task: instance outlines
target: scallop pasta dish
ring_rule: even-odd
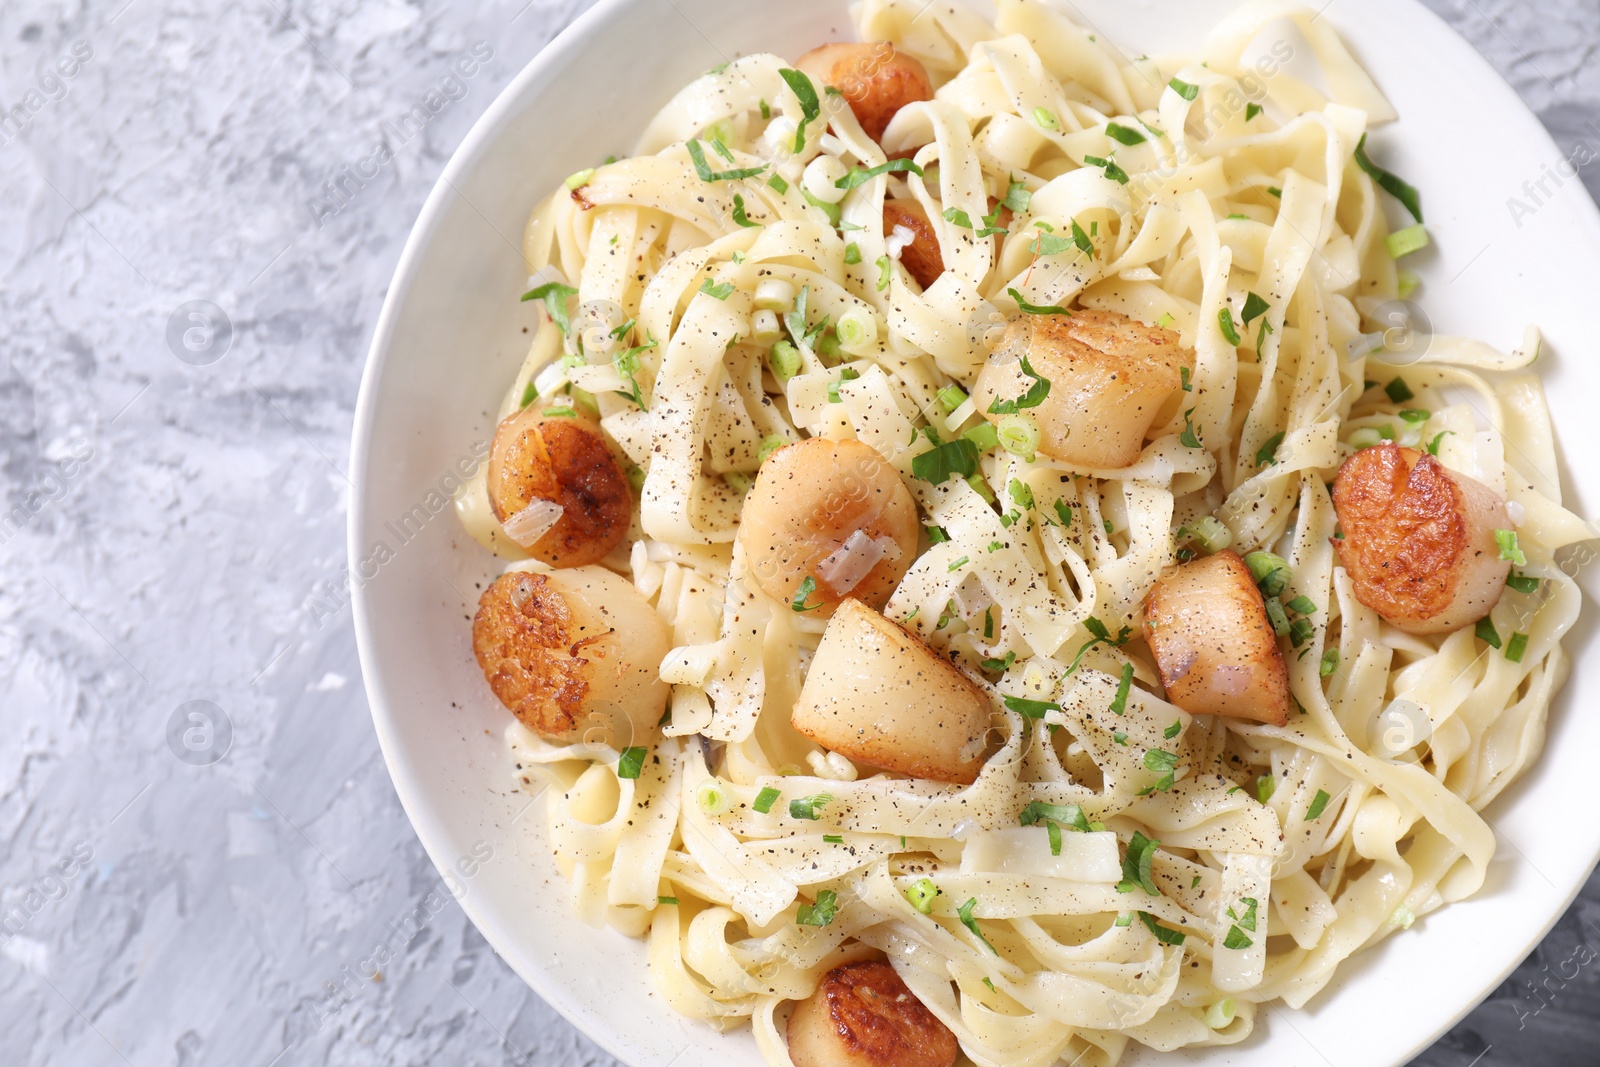
[[[664,105],[629,157],[587,162],[539,204],[525,232],[532,350],[508,386],[486,465],[456,501],[464,525],[499,558],[471,626],[475,656],[507,722],[508,771],[547,806],[547,838],[579,919],[641,939],[654,986],[670,1008],[722,1030],[749,1025],[766,1062],[783,1067],[1115,1064],[1139,1045],[1160,1051],[1244,1041],[1265,1004],[1306,1005],[1347,958],[1482,886],[1496,839],[1479,812],[1537,758],[1582,597],[1556,553],[1591,534],[1561,503],[1555,443],[1537,371],[1540,336],[1531,326],[1514,351],[1412,328],[1396,313],[1427,294],[1404,260],[1428,244],[1422,193],[1390,170],[1368,132],[1397,118],[1378,87],[1313,10],[1255,3],[1239,8],[1188,56],[1130,58],[1043,0],[998,0],[993,19],[947,2],[865,0],[852,9],[859,43],[804,41],[798,55],[747,54],[698,77]]]

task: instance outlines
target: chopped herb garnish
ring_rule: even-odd
[[[1145,925],[1158,940],[1162,943],[1175,946],[1183,944],[1186,938],[1186,934],[1160,925],[1154,916],[1147,912],[1141,910],[1138,915]]]
[[[1356,147],[1354,157],[1359,167],[1367,174],[1382,188],[1401,202],[1419,224],[1424,221],[1418,190],[1394,174],[1372,162],[1365,152],[1366,134],[1362,135]]]
[[[1225,339],[1232,345],[1236,347],[1243,343],[1233,319],[1231,309],[1224,306],[1218,313],[1218,320]]]
[[[1163,732],[1164,738],[1169,740],[1175,737],[1182,732],[1183,726],[1181,720],[1174,720]]]
[[[1285,431],[1279,431],[1269,438],[1258,451],[1255,458],[1257,467],[1275,464],[1277,451],[1286,437]]]
[[[643,763],[648,751],[647,747],[639,746],[634,746],[625,749],[620,755],[616,772],[618,777],[624,779],[637,779],[640,775]]]
[[[1254,941],[1236,925],[1231,925],[1222,947],[1233,950],[1239,950],[1252,947]]]
[[[1193,101],[1197,98],[1200,86],[1172,77],[1167,86],[1187,101]]]
[[[1105,131],[1108,137],[1124,145],[1136,145],[1147,141],[1146,136],[1137,130],[1121,125],[1115,122],[1109,122]]]
[[[1518,566],[1525,566],[1527,562],[1526,556],[1520,548],[1517,534],[1514,530],[1504,529],[1497,529],[1494,534],[1499,551],[1499,560],[1508,561]]]
[[[879,292],[889,289],[892,271],[892,261],[888,255],[883,255],[876,261],[880,274],[876,287]]]
[[[844,257],[844,262],[848,265],[860,264],[862,258],[858,243],[852,242],[846,245]]]
[[[985,671],[1003,672],[1009,669],[1015,660],[1017,654],[1013,651],[1008,651],[1003,659],[988,658],[980,661],[980,665]]]
[[[816,580],[808,574],[802,581],[795,595],[791,601],[791,609],[798,613],[809,611],[821,607],[825,601],[819,599],[816,603],[808,604],[808,600],[817,588]]]
[[[1275,778],[1270,774],[1259,776],[1256,782],[1256,795],[1259,803],[1266,804],[1274,794],[1276,787]]]
[[[709,183],[721,181],[738,180],[757,176],[765,171],[766,167],[762,166],[721,171],[712,171],[699,140],[691,139],[686,145],[697,174],[702,180]]]
[[[1078,832],[1091,832],[1091,825],[1079,805],[1060,805],[1034,800],[1025,806],[1020,815],[1020,825],[1029,826],[1042,822],[1053,822]]]
[[[893,172],[910,172],[922,176],[925,171],[911,159],[892,159],[881,165],[866,169],[855,168],[834,183],[837,188],[851,190],[869,181],[877,176]]]
[[[1304,595],[1298,595],[1286,604],[1287,608],[1301,615],[1310,615],[1315,613],[1318,609],[1314,602]]]
[[[1246,122],[1252,121],[1258,115],[1262,113],[1263,109],[1261,105],[1254,103],[1248,103],[1246,111]]]
[[[1164,773],[1175,769],[1178,758],[1177,754],[1158,749],[1153,749],[1146,752],[1143,761],[1145,768],[1157,773]]]
[[[1430,411],[1419,409],[1403,409],[1398,413],[1400,418],[1406,422],[1412,424],[1419,424],[1424,423],[1432,416]]]
[[[734,222],[742,227],[750,228],[759,226],[760,224],[750,220],[747,215],[745,202],[741,194],[734,194],[732,217]]]
[[[1251,572],[1254,579],[1266,596],[1277,596],[1283,592],[1292,577],[1292,573],[1286,560],[1270,552],[1258,550],[1247,554],[1244,561]]]
[[[925,527],[930,543],[935,544],[946,542],[950,539],[946,531],[940,526],[935,525]]]
[[[797,127],[793,150],[793,154],[798,154],[804,149],[806,126],[820,116],[820,101],[809,76],[798,70],[783,67],[779,72],[796,96],[802,108],[802,120]]]
[[[1132,663],[1125,663],[1122,667],[1120,681],[1110,708],[1111,712],[1119,716],[1124,715],[1134,673],[1134,669]]]
[[[1446,430],[1439,433],[1432,439],[1426,447],[1426,450],[1430,455],[1437,456],[1444,437],[1454,432]]]
[[[1020,310],[1027,314],[1036,315],[1054,314],[1070,316],[1070,312],[1063,307],[1055,305],[1035,305],[1027,302],[1016,288],[1008,288],[1007,292],[1018,305]]]
[[[658,896],[658,904],[675,906],[679,904],[679,900],[677,897],[665,896]]]
[[[843,844],[843,840],[842,835],[826,834],[823,837],[824,842],[830,844]]]
[[[760,790],[752,804],[753,811],[764,814],[770,813],[773,805],[780,795],[780,791],[773,787],[765,787]]]
[[[1507,586],[1518,592],[1527,594],[1536,592],[1540,584],[1540,579],[1530,577],[1514,572],[1506,579]]]
[[[1009,710],[1020,714],[1029,719],[1042,719],[1048,711],[1061,710],[1061,704],[1051,701],[1035,700],[1006,695],[1002,699],[1005,707]]]
[[[726,282],[717,284],[708,276],[703,282],[699,292],[709,295],[719,300],[726,300],[734,291],[734,284]]]
[[[766,184],[780,194],[785,194],[789,188],[789,183],[778,174],[773,174],[768,179]]]
[[[920,913],[926,915],[931,913],[932,905],[935,898],[940,895],[940,891],[931,879],[924,877],[914,882],[904,891],[904,895],[909,903]]]
[[[1072,507],[1061,500],[1054,501],[1053,507],[1060,523],[1064,527],[1070,527],[1073,519]]]
[[[984,936],[973,914],[977,902],[974,896],[958,908],[958,916],[963,925],[967,927],[992,953],[999,955],[992,945]]]
[[[1309,620],[1302,618],[1297,618],[1290,624],[1290,637],[1294,648],[1299,648],[1314,638],[1314,628]]]
[[[1027,188],[1024,182],[1017,180],[1012,176],[1009,182],[1007,192],[1000,204],[1018,214],[1028,211],[1030,207],[1032,194]]]
[[[1520,632],[1514,632],[1509,639],[1504,650],[1505,658],[1510,661],[1519,663],[1523,660],[1529,639],[1529,634]]]
[[[1160,889],[1154,882],[1151,873],[1151,866],[1154,850],[1161,842],[1147,838],[1140,831],[1134,831],[1126,850],[1123,861],[1123,879],[1117,886],[1117,892],[1130,892],[1137,887],[1152,896],[1161,896]]]
[[[1483,641],[1492,647],[1498,649],[1502,648],[1502,641],[1493,623],[1492,619],[1486,616],[1478,622],[1475,628],[1475,634],[1478,639]]]
[[[1082,228],[1074,218],[1071,222],[1071,230],[1073,243],[1079,250],[1091,257],[1094,253],[1094,246],[1089,236]]]
[[[789,814],[791,818],[814,821],[818,818],[816,811],[833,800],[833,796],[826,794],[818,794],[812,796],[791,800],[789,804]]]
[[[913,458],[912,469],[914,476],[935,485],[943,484],[953,475],[966,479],[978,471],[978,449],[974,443],[964,438],[959,438],[942,444]]]
[[[1242,313],[1242,322],[1246,327],[1257,317],[1265,313],[1271,307],[1268,302],[1252,291],[1248,293]]]
[[[969,558],[966,554],[957,559],[947,566],[947,572],[953,572],[964,566],[969,562]]]
[[[568,299],[578,295],[578,289],[556,282],[547,282],[524,294],[520,299],[524,302],[534,300],[543,300],[547,311],[551,318],[563,335],[569,334],[571,326],[567,306]]]
[[[1396,377],[1384,386],[1384,390],[1392,402],[1401,403],[1414,399],[1414,394],[1402,377]]]
[[[1187,366],[1182,366],[1180,370],[1181,389],[1185,392],[1192,392],[1192,385],[1190,371]]]
[[[1319,673],[1321,677],[1325,678],[1330,676],[1337,671],[1340,661],[1340,654],[1338,650],[1329,648],[1323,653],[1319,666]]]
[[[993,400],[988,410],[988,414],[1014,414],[1023,409],[1038,407],[1048,397],[1051,387],[1051,382],[1034,371],[1027,355],[1023,355],[1019,366],[1023,374],[1032,379],[1032,383],[1023,395],[1012,400],[1001,400],[998,396]]]
[[[827,926],[833,921],[838,911],[837,896],[836,892],[831,890],[822,890],[817,893],[815,904],[801,905],[797,908],[796,924],[804,926]]]
[[[1008,494],[1014,503],[1026,510],[1032,509],[1035,502],[1031,488],[1025,483],[1014,478],[1008,482]]]
[[[1197,436],[1192,424],[1192,414],[1195,409],[1191,408],[1184,412],[1184,428],[1180,435],[1180,443],[1186,447],[1198,449],[1203,447],[1202,443]]]
[[[1308,809],[1303,821],[1314,821],[1322,815],[1331,799],[1330,795],[1324,790],[1318,789]]]

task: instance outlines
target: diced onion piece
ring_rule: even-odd
[[[731,808],[731,798],[719,779],[713,777],[705,780],[697,787],[695,797],[697,805],[701,811],[709,815],[719,814]]]
[[[1226,1028],[1234,1020],[1236,1007],[1234,998],[1228,997],[1214,1003],[1207,1008],[1204,1017],[1206,1025],[1213,1030],[1220,1030]]]
[[[799,352],[792,343],[780,340],[773,345],[768,354],[768,362],[774,376],[780,384],[785,383],[801,371],[802,360]]]
[[[836,327],[837,335],[842,348],[854,354],[875,344],[878,339],[878,324],[876,318],[871,312],[861,308],[854,308],[841,316]]]
[[[778,312],[786,312],[792,309],[795,297],[795,287],[788,280],[776,278],[767,278],[758,283],[755,295],[755,305],[757,309]]]
[[[507,518],[502,525],[506,534],[521,547],[530,548],[555,526],[565,512],[562,506],[546,500],[535,499],[525,508]]]
[[[896,225],[886,239],[885,245],[888,256],[892,259],[899,260],[904,249],[915,241],[916,235],[912,229],[903,225]]]
[[[806,192],[817,199],[830,204],[840,203],[848,191],[839,187],[835,184],[848,174],[848,169],[840,159],[824,154],[813,159],[806,167],[802,177],[802,184]]]
[[[763,309],[757,311],[752,318],[752,326],[751,339],[756,345],[769,346],[782,338],[781,325],[776,313],[771,310]]]
[[[1040,440],[1040,432],[1037,424],[1029,417],[1019,414],[1010,414],[1001,418],[996,425],[999,445],[1011,454],[1030,460],[1035,456]]]
[[[869,574],[879,561],[887,557],[892,561],[900,557],[900,548],[891,537],[870,538],[860,529],[854,531],[841,547],[827,557],[817,567],[817,577],[827,583],[840,597],[848,594]]]
[[[1194,540],[1205,552],[1212,553],[1221,551],[1231,546],[1233,537],[1231,530],[1214,516],[1205,515],[1188,524],[1188,529]]]

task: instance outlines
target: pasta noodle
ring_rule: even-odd
[[[633,528],[603,564],[632,582],[671,636],[659,678],[671,687],[660,737],[647,745],[551,741],[514,722],[507,740],[524,782],[549,785],[549,838],[580,918],[646,938],[651,975],[672,1009],[720,1028],[749,1024],[768,1064],[789,1065],[784,1019],[833,967],[882,956],[976,1065],[1116,1064],[1131,1042],[1161,1050],[1244,1041],[1262,1003],[1307,1004],[1352,954],[1479,890],[1496,844],[1480,812],[1537,757],[1581,595],[1556,554],[1592,531],[1562,505],[1552,430],[1536,374],[1537,331],[1510,355],[1470,339],[1434,337],[1418,359],[1384,347],[1383,316],[1401,292],[1380,190],[1355,158],[1365,132],[1397,116],[1327,23],[1308,10],[1249,2],[1219,26],[1192,59],[1128,59],[1041,0],[999,0],[993,24],[954,4],[865,0],[855,10],[858,33],[921,61],[936,91],[899,109],[879,143],[818,83],[811,101],[782,57],[752,54],[694,80],[653,119],[633,156],[576,176],[538,208],[525,235],[530,274],[563,304],[538,332],[500,415],[512,417],[536,396],[589,406],[639,480]],[[926,534],[882,612],[956,664],[990,707],[982,766],[968,785],[887,773],[816,743],[789,723],[827,622],[770,595],[738,531],[747,492],[773,447],[812,438],[868,444],[911,493]],[[934,443],[986,424],[974,394],[1003,325],[1032,306],[1111,311],[1176,332],[1190,361],[1130,466],[1100,467],[989,447],[971,479],[915,476]],[[1526,565],[1482,625],[1433,635],[1405,632],[1363,603],[1335,547],[1340,527],[1329,484],[1347,457],[1381,439],[1427,453],[1508,499]],[[1269,549],[1289,565],[1282,601],[1310,602],[1282,650],[1294,710],[1283,725],[1186,712],[1167,700],[1137,631],[1146,599],[1164,572],[1191,555],[1203,515],[1241,552]],[[457,502],[469,531],[530,575],[551,572],[502,532],[480,475]],[[924,289],[884,201],[920,205],[945,270]],[[886,534],[830,558],[859,574],[898,547]],[[1294,56],[1315,60],[1331,97],[1289,72]],[[793,353],[792,373],[773,373],[777,344]],[[868,172],[834,204],[835,178]]]

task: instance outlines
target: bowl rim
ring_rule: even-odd
[[[527,87],[567,53],[582,48],[642,0],[597,0],[533,54],[472,125],[437,177],[408,235],[382,303],[361,376],[353,418],[350,457],[351,499],[346,527],[347,562],[353,573],[362,555],[360,537],[368,516],[366,487],[379,383],[387,367],[399,315],[413,288],[417,264],[436,235],[451,196],[457,196],[459,181],[493,140],[505,116],[516,108]],[[375,667],[376,654],[366,590],[358,585],[351,591],[352,617],[364,689],[384,762],[398,799],[429,859],[448,884],[451,876],[448,858],[439,843],[442,832],[422,790],[409,775],[395,773],[395,735],[389,711],[387,687]],[[600,1014],[545,969],[523,968],[497,946],[513,940],[502,924],[470,895],[456,898],[466,914],[496,952],[533,991],[584,1036],[620,1062],[628,1063],[627,1050]],[[1600,844],[1597,840],[1583,869],[1590,872],[1561,894],[1532,937],[1482,990],[1414,1043],[1397,1065],[1422,1053],[1480,1005],[1515,972],[1569,910],[1600,862]],[[1530,122],[1530,133],[1561,158],[1566,156],[1545,124],[1503,75],[1463,35],[1420,0],[1400,0],[1458,46],[1463,63],[1476,64],[1505,106],[1519,111]],[[1593,234],[1600,235],[1600,205],[1585,192],[1580,209]],[[1544,755],[1543,750],[1521,777],[1484,809],[1492,812],[1509,794],[1524,786]],[[1359,61],[1360,39],[1347,38]],[[1572,700],[1564,685],[1556,697]],[[1570,473],[1562,456],[1561,476]]]

